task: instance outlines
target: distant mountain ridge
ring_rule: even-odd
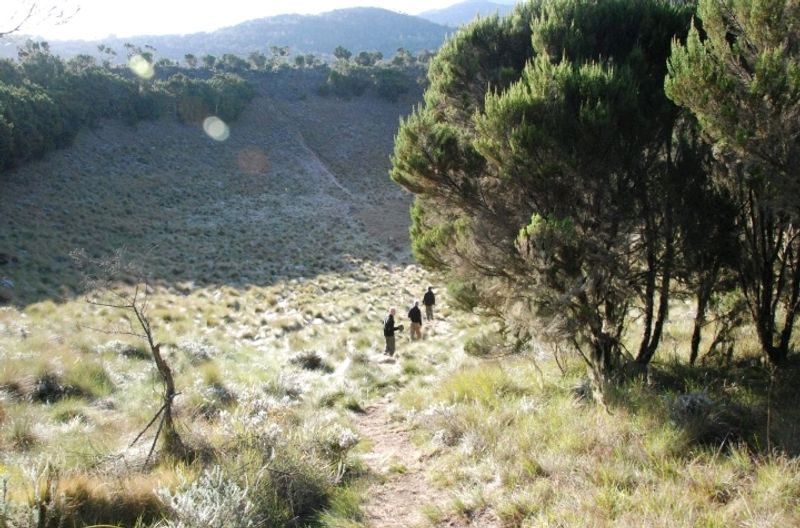
[[[253,20],[211,32],[182,35],[138,36],[126,38],[111,38],[94,41],[50,41],[53,52],[67,58],[80,54],[98,55],[97,45],[103,44],[116,50],[120,57],[124,57],[124,43],[131,43],[142,47],[148,45],[156,49],[155,57],[182,60],[185,54],[191,53],[199,57],[208,54],[218,57],[226,53],[245,56],[254,51],[269,53],[270,46],[289,46],[291,54],[331,55],[334,49],[341,45],[355,53],[362,51],[379,51],[390,57],[401,47],[413,52],[438,49],[452,28],[416,17],[378,8],[352,8],[331,11],[317,15],[282,15]],[[11,46],[3,46],[0,51],[5,56],[16,56],[16,49]]]
[[[455,4],[445,8],[427,11],[419,14],[418,16],[434,23],[452,27],[456,27],[470,22],[475,19],[479,15],[483,17],[499,14],[501,16],[507,16],[513,9],[513,2],[509,3],[499,3],[483,0],[468,0],[463,2]]]

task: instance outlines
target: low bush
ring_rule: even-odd
[[[291,357],[289,361],[293,364],[307,370],[320,370],[326,372],[332,372],[333,370],[331,366],[322,358],[318,352],[309,350],[310,351],[303,351]]]

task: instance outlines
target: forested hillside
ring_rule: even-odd
[[[56,148],[67,146],[83,128],[96,126],[101,119],[116,119],[132,125],[144,119],[155,119],[168,114],[181,121],[199,122],[211,115],[226,120],[235,120],[252,97],[252,89],[238,76],[222,73],[198,79],[179,74],[155,81],[153,65],[140,55],[131,55],[131,67],[113,68],[98,64],[92,57],[85,56],[66,61],[52,54],[48,44],[29,41],[19,52],[19,62],[3,59],[0,64],[0,170],[35,159]]]
[[[71,57],[82,54],[97,55],[97,45],[103,45],[122,53],[127,42],[141,47],[151,46],[158,50],[158,57],[180,62],[185,54],[222,56],[227,53],[245,57],[253,52],[268,53],[271,47],[288,47],[293,55],[313,55],[330,58],[338,45],[353,50],[378,51],[390,58],[400,47],[416,53],[422,50],[436,51],[452,29],[420,18],[375,8],[352,8],[332,11],[318,15],[284,15],[254,20],[208,33],[199,33],[186,35],[142,36],[127,38],[107,38],[97,42],[75,41],[51,42],[54,52],[65,57]],[[14,56],[14,47],[0,47],[0,56]]]

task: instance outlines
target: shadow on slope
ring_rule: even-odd
[[[93,257],[102,257],[123,246],[138,259],[156,283],[181,289],[218,284],[243,287],[349,268],[354,260],[376,260],[400,264],[409,260],[407,233],[409,200],[387,177],[393,135],[400,115],[409,111],[414,100],[392,103],[369,97],[350,100],[323,99],[315,94],[320,80],[294,71],[257,80],[259,95],[239,121],[230,125],[230,136],[224,141],[214,141],[199,127],[166,120],[139,124],[135,129],[112,122],[82,134],[74,146],[4,175],[0,206],[0,276],[6,285],[0,288],[0,301],[23,305],[43,300],[72,297],[79,287],[79,275],[68,254],[79,247]]]
[[[703,446],[722,452],[734,448],[744,448],[751,453],[761,455],[783,454],[796,458],[800,453],[800,437],[797,433],[800,393],[796,390],[800,379],[800,362],[794,359],[779,369],[773,369],[762,363],[760,356],[751,356],[732,361],[714,359],[703,365],[691,366],[679,361],[656,364],[651,367],[647,385],[635,382],[618,387],[612,395],[612,406],[625,409],[633,415],[646,414],[657,418],[664,423],[671,422],[682,431],[684,445],[690,449]]]

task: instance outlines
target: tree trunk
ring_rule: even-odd
[[[747,225],[745,243],[749,258],[739,270],[740,281],[757,333],[762,350],[773,365],[781,365],[786,361],[800,295],[800,263],[797,256],[799,244],[795,226],[782,215],[776,215],[764,208],[758,206],[756,192],[750,191],[750,202],[745,218]],[[786,311],[783,327],[778,329],[778,313],[781,302]]]
[[[661,285],[659,291],[659,305],[655,321],[652,328],[645,326],[644,335],[636,361],[641,369],[645,370],[657,350],[663,330],[664,324],[668,316],[669,306],[671,277],[674,258],[674,243],[671,237],[666,237],[665,248],[663,257]],[[646,302],[649,312],[646,316],[646,324],[651,324],[654,299],[648,298]],[[654,283],[652,290],[648,281],[647,291],[650,296],[654,296]],[[654,268],[651,272],[654,276],[656,272]],[[655,276],[652,281],[655,282]]]
[[[650,341],[653,329],[653,315],[655,307],[655,302],[656,280],[657,272],[655,263],[656,259],[652,250],[648,250],[645,292],[645,297],[643,329],[643,333],[637,357],[637,361],[646,356]]]
[[[694,325],[690,347],[690,356],[689,361],[690,365],[695,365],[698,356],[702,330],[706,322],[706,311],[708,302],[710,298],[711,288],[706,287],[706,283],[701,285],[697,293],[697,312],[694,321]]]
[[[792,272],[791,281],[789,287],[789,298],[786,304],[786,311],[783,329],[780,336],[779,347],[777,357],[777,364],[781,364],[785,362],[788,357],[788,353],[791,337],[800,299],[800,257],[794,247],[789,247],[786,257],[789,262],[787,266],[787,272]]]
[[[152,347],[153,356],[158,370],[161,376],[165,386],[164,400],[163,423],[164,446],[167,451],[172,454],[180,454],[185,450],[181,439],[175,428],[172,413],[172,404],[176,393],[175,388],[174,381],[171,370],[162,357],[160,351],[160,344],[157,344]]]
[[[592,361],[593,367],[605,378],[609,378],[613,371],[613,342],[609,336],[602,334],[594,339],[592,343]]]

